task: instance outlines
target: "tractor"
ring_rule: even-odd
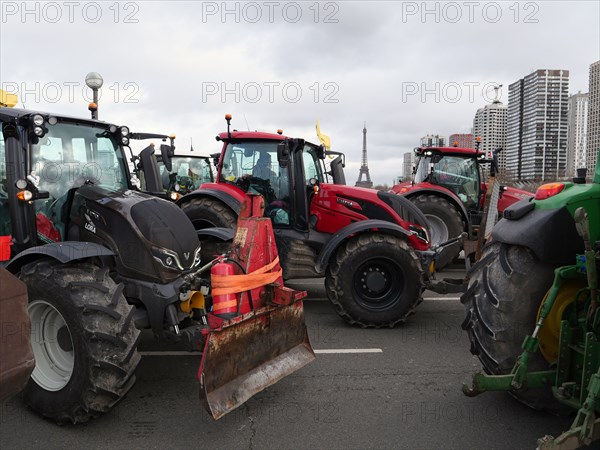
[[[241,201],[237,236],[224,253],[209,261],[200,261],[201,245],[197,232],[185,214],[174,203],[137,189],[132,183],[125,150],[130,142],[129,128],[95,120],[75,118],[3,106],[0,110],[0,234],[2,265],[26,284],[29,300],[28,309],[35,366],[23,394],[27,404],[43,416],[57,422],[84,422],[107,412],[120,401],[133,386],[140,357],[137,348],[142,330],[151,330],[158,338],[178,341],[203,354],[198,374],[202,399],[213,418],[219,418],[260,391],[314,359],[304,321],[302,298],[307,294],[284,287],[270,220],[264,217],[264,200],[258,195],[246,195]],[[158,174],[155,157],[149,153],[143,169]]]
[[[505,209],[503,217],[493,229],[491,241],[484,247],[481,258],[468,273],[468,289],[461,299],[466,308],[466,316],[463,327],[468,333],[471,344],[471,352],[479,358],[486,373],[475,375],[472,386],[463,388],[467,396],[495,390],[506,391],[531,407],[561,413],[567,408],[579,411],[571,429],[556,439],[546,438],[537,443],[543,449],[566,449],[589,444],[600,437],[600,309],[598,305],[598,269],[600,261],[600,161],[598,161],[592,183],[585,183],[585,169],[579,169],[577,177],[571,182],[548,183],[539,187],[533,199],[520,201]]]
[[[140,187],[142,191],[154,193],[159,196],[174,200],[198,188],[202,183],[214,181],[214,176],[212,171],[211,158],[207,156],[185,155],[175,155],[174,134],[167,135],[152,133],[140,133],[136,132],[130,134],[130,141],[139,141],[153,139],[160,139],[163,143],[169,139],[169,144],[160,144],[160,154],[156,154],[155,147],[153,143],[142,150],[139,155],[132,154],[130,159],[133,164],[133,170],[140,182]],[[157,160],[158,166],[148,159],[153,157]],[[158,173],[153,172],[158,168]]]
[[[483,218],[485,195],[491,193],[492,184],[483,182],[484,168],[493,163],[495,156],[489,158],[477,148],[441,147],[419,147],[414,150],[416,157],[416,164],[413,170],[413,180],[394,185],[390,191],[409,199],[422,211],[429,223],[432,244],[438,244],[466,232],[469,238],[464,242],[467,265],[472,260],[468,257],[474,253],[476,245],[468,245],[475,242],[478,237],[478,231]],[[501,213],[508,206],[520,200],[533,197],[531,193],[517,189],[498,185],[497,202],[492,209]],[[457,243],[445,247],[437,257],[436,266],[438,271],[453,261],[461,251],[461,245]]]
[[[202,184],[199,189],[179,199],[178,204],[191,220],[195,228],[213,234],[213,238],[227,239],[227,231],[235,227],[242,199],[247,192],[260,193],[266,200],[265,214],[272,220],[279,253],[281,257],[284,279],[325,277],[326,291],[338,314],[349,323],[365,327],[391,327],[404,321],[411,314],[421,298],[429,268],[422,260],[423,253],[431,250],[426,219],[416,206],[401,196],[369,189],[346,186],[343,172],[344,156],[303,140],[285,137],[280,130],[275,133],[230,130],[231,115],[226,115],[227,131],[218,135],[217,140],[223,143],[216,182]],[[330,172],[326,171],[324,161],[327,155],[335,156],[330,165]]]

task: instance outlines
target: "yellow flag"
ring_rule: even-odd
[[[0,107],[12,107],[16,106],[18,102],[18,98],[16,94],[11,94],[5,91],[0,89]]]
[[[319,121],[317,118],[316,127],[316,133],[321,143],[326,149],[326,150],[330,150],[331,149],[331,145],[329,136],[327,136],[321,133]]]

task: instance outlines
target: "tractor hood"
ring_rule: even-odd
[[[398,224],[407,230],[411,230],[428,241],[427,228],[427,222],[421,211],[408,200],[393,194],[372,189],[332,184],[321,184],[320,189],[313,203],[316,209],[334,211],[338,213],[337,220],[345,219],[348,223],[343,223],[344,226],[357,221],[368,219],[383,220]],[[330,222],[324,214],[320,226],[324,226]],[[332,228],[339,229],[339,223]],[[331,232],[329,229],[317,230]]]
[[[183,211],[171,202],[134,191],[116,191],[102,188],[95,185],[85,185],[75,192],[70,214],[69,238],[99,243],[108,247],[116,254],[119,273],[128,276],[166,283],[198,267],[200,263],[200,245],[195,229]]]

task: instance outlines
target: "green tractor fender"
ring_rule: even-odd
[[[538,190],[537,199],[529,200],[523,200],[512,205],[505,210],[503,218],[495,227],[492,233],[492,239],[499,242],[527,247],[532,250],[537,258],[541,261],[556,265],[567,265],[572,263],[573,255],[584,251],[583,243],[577,232],[573,217],[577,207],[584,207],[589,213],[590,226],[592,242],[600,240],[600,184],[595,183],[591,184],[560,183],[565,186],[558,193],[543,199]]]

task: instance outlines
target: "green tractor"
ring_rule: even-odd
[[[505,210],[504,217],[493,230],[491,242],[486,245],[481,258],[469,272],[468,289],[461,299],[468,312],[462,327],[469,333],[471,352],[479,357],[486,374],[475,374],[472,386],[463,388],[466,395],[472,396],[487,391],[510,391],[512,395],[535,409],[545,409],[556,413],[577,410],[577,416],[571,429],[557,438],[545,437],[538,442],[539,448],[550,449],[576,448],[600,440],[600,309],[598,305],[598,267],[600,260],[600,160],[597,165],[592,183],[585,184],[585,173],[580,172],[573,182],[547,183],[538,189],[534,199],[521,201]]]

